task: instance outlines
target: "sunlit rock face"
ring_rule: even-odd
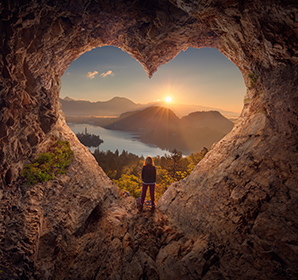
[[[296,1],[210,1],[167,1],[51,1],[6,1],[0,5],[1,21],[0,89],[1,93],[0,105],[1,213],[0,240],[1,244],[0,277],[6,279],[295,279],[298,275],[297,187],[298,183],[298,48],[298,11]],[[139,61],[150,77],[163,64],[174,58],[180,51],[189,47],[216,47],[239,67],[248,89],[244,101],[244,109],[232,132],[216,144],[188,178],[172,185],[160,200],[155,213],[138,213],[134,200],[123,193],[107,178],[88,151],[82,147],[65,123],[58,101],[60,86],[60,77],[73,60],[92,48],[105,45],[113,45],[121,48]],[[28,187],[21,185],[17,179],[23,164],[51,146],[58,139],[69,140],[74,154],[74,159],[67,174],[47,183]]]

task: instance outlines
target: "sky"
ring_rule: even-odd
[[[235,112],[241,112],[243,105],[243,101],[246,90],[241,72],[236,66],[215,48],[207,48],[199,49],[189,48],[185,51],[181,51],[174,59],[158,68],[150,80],[141,65],[132,57],[118,48],[110,46],[96,48],[83,54],[69,66],[62,77],[62,85],[60,95],[61,98],[69,97],[75,99],[82,99],[92,101],[107,101],[117,96],[121,97],[125,97],[136,103],[144,104],[159,100],[164,101],[168,96],[168,101],[175,103],[205,106]]]

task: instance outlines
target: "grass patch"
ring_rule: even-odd
[[[25,182],[28,186],[33,185],[39,182],[46,182],[50,180],[55,178],[55,176],[60,174],[64,174],[71,161],[73,157],[73,152],[71,151],[69,142],[60,140],[51,147],[49,152],[40,154],[37,157],[31,164],[26,164],[23,169],[21,173],[21,177],[25,180]]]
[[[253,88],[257,82],[257,81],[260,76],[261,75],[258,75],[254,72],[248,75],[248,78],[249,76],[251,82],[250,87],[251,88]]]

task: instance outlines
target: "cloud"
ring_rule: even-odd
[[[110,70],[105,73],[103,73],[99,76],[102,77],[104,77],[102,78],[109,76],[114,76],[114,73]]]
[[[92,72],[88,72],[87,77],[91,79],[95,78],[95,74],[96,75],[99,73],[96,71]]]

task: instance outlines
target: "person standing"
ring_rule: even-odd
[[[145,199],[148,186],[149,186],[150,191],[151,205],[153,210],[155,207],[155,200],[154,195],[156,179],[156,168],[154,164],[153,160],[151,156],[147,156],[144,162],[144,164],[142,168],[142,184],[141,205],[140,210],[142,210]]]

